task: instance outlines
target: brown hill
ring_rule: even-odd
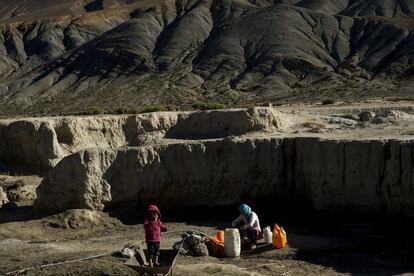
[[[409,0],[351,0],[329,1],[305,0],[301,1],[239,0],[183,0],[133,1],[129,0],[63,1],[22,1],[0,0],[0,100],[3,114],[26,113],[68,113],[81,111],[94,104],[109,110],[119,106],[135,106],[158,103],[165,103],[186,106],[197,100],[221,102],[231,105],[254,102],[291,100],[314,101],[326,98],[354,100],[369,97],[412,97],[414,45],[414,3]]]

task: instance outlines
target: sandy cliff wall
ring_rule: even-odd
[[[36,207],[43,211],[56,212],[71,208],[102,209],[119,205],[147,204],[155,201],[164,206],[174,207],[200,205],[207,205],[211,206],[235,204],[242,200],[281,200],[295,202],[299,201],[316,209],[329,210],[346,210],[358,212],[372,212],[382,214],[397,214],[408,216],[414,216],[414,141],[392,140],[369,140],[357,141],[335,140],[321,140],[314,138],[235,138],[198,141],[184,141],[162,145],[151,145],[117,150],[111,149],[91,149],[78,152],[65,158],[52,170],[39,187]]]
[[[137,145],[146,140],[146,132],[150,132],[153,140],[158,137],[157,132],[162,132],[169,128],[171,122],[177,121],[177,114],[164,113],[166,114],[152,114],[128,116],[106,116],[98,117],[94,116],[76,117],[34,118],[6,121],[0,122],[0,157],[3,162],[12,165],[22,165],[26,167],[41,171],[47,171],[58,163],[63,157],[81,150],[94,147],[101,148],[116,148],[131,145]]]
[[[55,166],[64,156],[89,148],[118,148],[128,146],[137,146],[150,143],[156,143],[165,137],[191,139],[244,134],[253,131],[272,131],[287,124],[281,118],[281,114],[272,108],[252,108],[243,109],[197,112],[163,112],[124,116],[78,116],[22,119],[0,121],[0,161],[9,165],[21,165],[44,172]]]
[[[165,112],[135,115],[40,118],[0,121],[0,164],[23,166],[49,173],[38,188],[36,206],[41,211],[56,212],[72,208],[104,209],[122,205],[144,205],[155,201],[164,206],[176,207],[200,205],[214,206],[236,204],[243,200],[275,200],[301,204],[323,210],[338,210],[414,216],[414,141],[411,136],[396,135],[408,139],[372,138],[380,135],[376,132],[392,125],[391,121],[380,126],[363,122],[352,121],[350,128],[354,131],[372,131],[371,135],[355,140],[355,135],[348,135],[349,139],[341,139],[347,132],[334,132],[344,127],[338,117],[322,116],[319,133],[301,133],[308,128],[297,128],[313,121],[305,116],[301,119],[293,113],[281,113],[272,108],[253,108],[202,112]],[[410,127],[409,121],[395,121]]]
[[[1,163],[6,164],[20,165],[41,170],[52,167],[62,157],[62,153],[58,145],[58,141],[56,138],[56,134],[51,123],[46,121],[32,121],[21,120],[4,123],[5,122],[0,123],[0,157]]]

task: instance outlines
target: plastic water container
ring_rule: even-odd
[[[269,226],[268,226],[263,229],[263,234],[265,242],[265,243],[270,244],[272,243],[272,237],[273,235],[271,230]]]
[[[224,237],[224,255],[227,257],[232,257],[232,258],[241,256],[240,255],[241,249],[241,241],[240,237],[239,230],[235,228],[229,228],[225,230]]]

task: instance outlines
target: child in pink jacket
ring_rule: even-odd
[[[149,263],[150,266],[159,266],[158,258],[160,254],[161,231],[166,233],[167,229],[160,220],[161,216],[160,211],[156,205],[150,205],[147,210],[146,220],[144,220],[145,240],[147,244]]]

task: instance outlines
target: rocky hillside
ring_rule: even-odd
[[[0,0],[0,114],[49,114],[79,112],[92,105],[108,109],[161,103],[187,106],[196,100],[220,102],[230,105],[264,101],[304,100],[313,101],[325,98],[358,99],[366,97],[413,97],[414,21],[414,2],[410,0],[339,0],[335,1],[305,0],[103,0],[50,1]]]

